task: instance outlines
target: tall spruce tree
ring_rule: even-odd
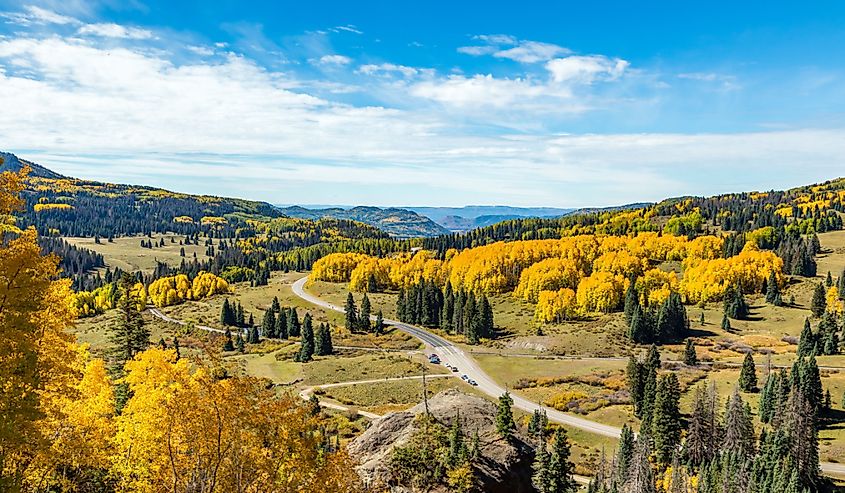
[[[827,308],[826,295],[825,289],[822,284],[816,284],[813,295],[811,303],[811,311],[814,317],[820,318],[825,312]]]
[[[277,315],[275,317],[275,327],[274,331],[277,337],[281,339],[288,339],[287,309],[280,309],[277,311]]]
[[[371,306],[369,298],[367,294],[368,293],[364,293],[361,303],[360,313],[358,317],[358,329],[364,333],[370,332],[371,328],[371,322],[370,318],[371,312]]]
[[[816,346],[816,340],[811,328],[809,319],[805,319],[804,326],[800,335],[797,350],[797,358],[803,358],[810,355]]]
[[[532,467],[533,472],[532,477],[532,483],[535,489],[539,493],[547,493],[552,491],[552,480],[549,471],[549,461],[550,459],[545,440],[541,440],[536,450],[534,461]]]
[[[680,386],[676,374],[672,373],[660,377],[656,392],[653,412],[651,436],[654,442],[656,456],[659,463],[666,465],[671,461],[674,453],[680,443],[681,431],[681,417],[679,408]]]
[[[221,310],[220,320],[222,325],[227,326],[234,326],[236,323],[236,316],[234,311],[228,299],[224,299],[224,301]]]
[[[556,493],[574,493],[580,488],[574,478],[574,465],[570,459],[571,449],[565,430],[559,427],[555,432],[549,459],[548,469],[551,486],[551,492]]]
[[[302,334],[299,354],[298,355],[297,361],[302,362],[307,362],[311,361],[315,350],[315,341],[311,314],[307,312],[303,318],[301,335]]]
[[[109,370],[112,376],[116,380],[124,377],[124,365],[139,353],[145,350],[149,347],[150,332],[141,314],[140,308],[141,302],[134,292],[135,279],[129,273],[123,273],[118,284],[119,296],[117,305],[120,315],[118,323],[111,326],[109,355],[111,360]],[[119,380],[114,389],[116,410],[119,414],[131,396],[128,384]],[[178,342],[174,337],[174,346],[178,354]]]
[[[735,285],[734,287],[728,289],[725,296],[724,307],[724,312],[728,317],[739,320],[747,318],[749,312],[749,308],[739,285]]]
[[[333,353],[333,344],[331,336],[331,330],[328,323],[321,323],[318,328],[315,334],[315,354],[321,356],[329,355]]]
[[[773,305],[778,306],[782,305],[780,289],[779,288],[775,271],[772,270],[768,279],[767,283],[766,298],[766,302]]]
[[[751,352],[747,352],[744,358],[739,378],[738,385],[741,390],[745,392],[752,392],[756,390],[758,381],[756,374],[756,366],[752,356]]]
[[[352,292],[348,292],[344,310],[345,314],[345,326],[346,330],[353,333],[356,332],[359,326],[357,309]]]
[[[739,454],[744,458],[748,458],[753,455],[755,446],[755,440],[753,422],[750,413],[750,408],[747,408],[746,404],[739,393],[739,388],[735,388],[733,393],[727,402],[724,421],[724,436],[723,449]]]
[[[261,327],[261,332],[265,337],[270,338],[277,338],[276,329],[276,318],[275,313],[272,309],[265,311],[262,322]]]
[[[501,437],[509,441],[516,429],[512,410],[513,400],[507,391],[500,396],[498,403],[498,409],[496,417],[496,427],[497,431]]]
[[[222,347],[222,351],[234,351],[235,349],[234,343],[232,337],[231,331],[227,328],[224,335],[224,343]]]
[[[299,337],[301,332],[301,326],[296,307],[291,307],[288,312],[287,319],[287,329],[288,337]]]
[[[373,332],[377,335],[384,333],[384,320],[383,315],[381,310],[377,311],[376,320],[373,328]]]
[[[685,343],[684,358],[684,364],[688,366],[695,366],[698,364],[698,360],[696,351],[695,347],[691,338],[687,338]]]

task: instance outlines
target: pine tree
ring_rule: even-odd
[[[549,472],[549,467],[550,457],[548,453],[545,440],[541,440],[536,452],[532,468],[533,469],[532,484],[538,493],[548,493],[552,491],[552,479]]]
[[[318,327],[315,336],[315,354],[322,356],[333,354],[333,346],[331,336],[331,332],[329,324],[325,323],[321,323]]]
[[[675,373],[661,376],[658,384],[655,397],[652,422],[652,432],[657,460],[662,464],[668,464],[680,442],[681,428],[679,404],[680,394],[680,386]]]
[[[177,337],[174,336],[173,343],[173,348],[176,354],[176,358],[178,361],[181,357],[181,354],[179,342]]]
[[[458,410],[451,424],[448,439],[448,454],[447,461],[449,465],[453,467],[461,464],[467,459],[468,453],[464,440],[460,417],[460,411]]]
[[[253,327],[249,329],[249,338],[248,342],[252,344],[256,344],[260,342],[260,340],[259,331],[257,327]]]
[[[717,445],[714,439],[718,431],[715,413],[716,404],[710,400],[711,395],[703,384],[696,387],[693,403],[693,409],[689,421],[687,436],[684,448],[687,459],[692,466],[698,466],[710,460],[714,455]]]
[[[636,417],[641,417],[641,412],[642,400],[645,382],[645,371],[634,355],[630,355],[626,371],[627,382],[630,396],[633,403]]]
[[[166,350],[167,348],[166,342],[165,341],[163,337],[160,337],[160,339],[158,343],[159,349]]]
[[[534,438],[544,439],[547,426],[548,426],[548,419],[545,412],[538,409],[535,409],[529,422],[528,431],[529,435]]]
[[[826,295],[825,290],[822,284],[816,284],[811,303],[811,311],[814,317],[820,318],[824,314],[826,310]]]
[[[297,359],[298,362],[307,362],[311,361],[315,350],[315,344],[314,333],[312,325],[312,318],[309,312],[303,318],[300,349]]]
[[[756,390],[758,381],[757,382],[756,367],[753,358],[749,351],[745,356],[742,366],[738,384],[740,389],[746,392],[752,392]]]
[[[275,313],[272,309],[265,311],[262,322],[261,327],[261,332],[265,337],[270,338],[277,338],[278,336],[276,332],[276,318]]]
[[[288,339],[287,309],[280,308],[276,317],[275,318],[275,326],[274,331],[277,337],[281,339]]]
[[[251,327],[255,325],[254,318],[252,313],[250,313],[249,316],[248,322],[248,326]]]
[[[811,328],[809,319],[805,319],[805,323],[800,336],[797,349],[797,357],[802,358],[808,356],[812,352],[816,345],[816,340]]]
[[[474,433],[469,453],[472,460],[475,460],[479,458],[481,454],[480,441],[479,433],[477,427]]]
[[[397,318],[402,322],[408,322],[406,304],[406,293],[403,287],[399,292],[397,300],[397,305],[396,309],[397,313]]]
[[[513,400],[507,391],[499,397],[498,409],[496,417],[496,427],[497,431],[501,437],[507,440],[510,440],[516,428],[515,421],[514,423],[512,408]]]
[[[575,493],[579,488],[574,479],[574,465],[570,459],[571,451],[567,435],[563,428],[558,428],[555,432],[554,438],[548,464],[548,471],[552,488],[550,491],[556,493]]]
[[[301,327],[298,315],[295,307],[291,307],[288,313],[287,320],[287,332],[288,337],[300,337]]]
[[[696,350],[691,338],[687,338],[685,345],[684,356],[684,364],[688,366],[697,366],[698,362]]]
[[[628,336],[631,341],[637,343],[642,343],[649,342],[650,338],[650,333],[645,315],[639,305],[636,305],[633,309],[629,326]]]
[[[725,431],[723,444],[721,448],[725,450],[731,450],[745,458],[751,457],[754,452],[754,446],[755,440],[753,423],[750,412],[739,393],[739,389],[735,388],[733,393],[727,403],[724,423]]]
[[[235,348],[234,345],[231,332],[229,329],[226,329],[225,334],[225,341],[223,347],[223,351],[234,351]]]
[[[838,279],[838,286],[839,298],[841,299],[845,299],[845,270],[844,268]]]
[[[384,331],[384,320],[383,315],[380,309],[377,313],[373,331],[377,335],[381,335]]]
[[[635,449],[627,475],[623,491],[631,493],[656,493],[656,489],[651,464],[649,460],[651,453],[649,445],[649,437],[642,435],[636,442]]]
[[[222,325],[227,326],[232,326],[236,325],[236,316],[235,312],[230,303],[228,299],[224,299],[224,301],[221,309],[221,313],[220,320]]]
[[[796,469],[801,483],[805,485],[819,485],[819,477],[818,436],[815,407],[800,389],[796,389],[792,394],[788,403],[788,410],[786,420],[786,428],[789,434],[790,454],[793,464]]]
[[[825,285],[826,288],[829,288],[833,286],[833,279],[830,271],[828,271],[826,276]]]
[[[747,318],[749,312],[749,308],[745,300],[740,287],[737,285],[727,291],[725,296],[724,307],[724,312],[728,317],[739,320]]]
[[[452,333],[454,329],[453,324],[454,305],[455,301],[454,293],[451,282],[447,280],[444,290],[443,298],[444,300],[440,315],[440,327],[448,333]]]
[[[345,327],[348,332],[354,333],[359,326],[357,309],[354,298],[351,292],[349,292],[347,298],[345,306]]]
[[[765,297],[767,303],[779,306],[782,304],[781,300],[781,296],[778,284],[776,275],[773,269],[768,279],[767,284],[766,299]]]
[[[622,428],[618,447],[615,460],[616,466],[615,476],[622,481],[627,478],[629,469],[635,452],[635,441],[634,432],[626,422]]]
[[[235,325],[242,328],[245,324],[245,315],[244,310],[242,304],[238,301],[235,313]]]
[[[659,341],[667,341],[676,339],[687,333],[689,329],[689,323],[685,307],[683,305],[679,294],[674,292],[662,303],[658,313],[658,317],[655,332],[655,339]]]
[[[235,347],[239,353],[244,353],[245,351],[245,345],[244,340],[240,332],[236,335],[235,343]]]
[[[358,317],[358,329],[364,333],[370,332],[371,326],[370,316],[371,314],[371,305],[368,297],[365,292],[361,303],[360,314]]]
[[[721,329],[726,332],[730,332],[733,330],[732,329],[728,315],[726,312],[723,316],[723,317],[721,325]]]
[[[482,295],[480,303],[479,314],[480,329],[479,334],[480,337],[489,339],[493,337],[494,327],[494,317],[492,307],[486,295]]]

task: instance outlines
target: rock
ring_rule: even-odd
[[[475,474],[479,482],[480,491],[496,493],[526,493],[535,491],[531,483],[533,449],[521,435],[517,434],[509,443],[499,436],[495,427],[496,406],[485,399],[450,389],[436,395],[429,400],[429,411],[437,422],[449,428],[459,409],[463,429],[469,446],[474,432],[478,430],[481,455],[474,463]],[[374,421],[364,433],[349,444],[348,451],[353,460],[358,464],[357,471],[365,483],[370,485],[385,484],[391,485],[391,491],[396,493],[410,491],[406,486],[393,484],[389,464],[394,447],[406,445],[415,431],[415,416],[424,413],[425,409],[422,403],[406,411],[391,413]],[[445,484],[430,490],[438,492],[449,491]]]

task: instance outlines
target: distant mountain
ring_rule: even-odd
[[[0,172],[10,171],[15,172],[27,165],[31,168],[30,176],[51,179],[61,179],[65,177],[42,166],[32,162],[18,158],[16,155],[4,152],[0,152]]]
[[[427,217],[438,224],[451,231],[465,231],[494,224],[506,220],[535,217],[559,217],[569,214],[574,209],[543,207],[534,208],[503,206],[466,206],[464,207],[408,207],[404,209],[410,210]]]
[[[428,237],[448,233],[449,231],[428,218],[410,210],[397,208],[384,208],[360,206],[347,209],[343,208],[310,209],[299,206],[279,207],[281,212],[287,216],[297,218],[315,220],[322,218],[332,218],[358,221],[378,228],[394,237],[401,238]]]

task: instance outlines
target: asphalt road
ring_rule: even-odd
[[[491,397],[498,398],[506,391],[478,366],[474,359],[449,341],[424,329],[394,320],[384,319],[385,324],[391,325],[419,339],[430,348],[430,352],[438,354],[443,363],[448,363],[459,368],[459,374],[465,374],[478,383],[478,389]],[[515,407],[529,413],[539,410],[545,411],[550,421],[611,438],[619,438],[621,429],[582,418],[540,405],[517,395],[511,394]],[[304,286],[308,278],[307,276],[296,281],[292,286],[293,292],[302,299],[320,307],[344,313],[343,308],[323,300],[305,291]],[[823,462],[820,464],[822,472],[829,475],[845,476],[845,464]]]

